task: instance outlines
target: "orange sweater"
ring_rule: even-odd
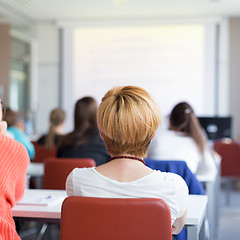
[[[15,229],[15,223],[12,217],[11,209],[15,204],[19,200],[20,200],[24,192],[25,187],[26,183],[26,173],[29,162],[29,157],[27,151],[23,145],[12,139],[7,137],[0,133],[0,240],[19,240],[20,238],[17,233]]]

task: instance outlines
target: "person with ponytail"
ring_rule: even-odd
[[[155,139],[152,142],[149,148],[148,157],[153,159],[160,160],[182,160],[186,162],[189,168],[193,173],[198,174],[210,174],[208,173],[216,174],[216,166],[214,153],[209,147],[207,143],[207,139],[201,127],[199,122],[194,113],[193,109],[189,103],[185,102],[180,102],[172,109],[169,120],[169,130],[159,132]]]
[[[104,142],[100,136],[99,131],[97,125],[97,103],[95,99],[91,97],[85,97],[80,99],[76,102],[74,116],[74,130],[62,138],[59,144],[57,151],[57,157],[64,158],[91,158],[95,160],[97,166],[107,162],[110,157],[106,149]]]
[[[61,109],[59,108],[55,108],[57,109],[52,110],[50,114],[50,121],[49,130],[47,134],[42,136],[37,142],[38,144],[42,144],[48,150],[50,150],[59,143],[60,138],[64,135],[64,129],[66,116],[65,112]]]

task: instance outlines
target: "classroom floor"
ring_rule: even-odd
[[[225,189],[221,189],[220,200],[220,213],[219,224],[218,235],[216,240],[231,240],[240,239],[240,229],[239,225],[240,221],[240,185],[238,184],[233,184],[233,188],[230,192],[230,203],[228,206],[226,203],[226,193]]]
[[[240,229],[239,225],[240,221],[240,184],[235,183],[234,185],[233,183],[233,189],[231,189],[229,197],[230,197],[230,203],[228,206],[226,203],[226,192],[223,186],[221,190],[219,205],[220,206],[218,235],[216,239],[214,240],[232,240],[239,239],[240,233]],[[59,240],[59,227],[58,225],[54,225],[50,227],[53,231],[49,231],[43,236],[42,240]],[[32,234],[31,236],[23,237],[22,240],[36,240],[37,238],[37,234]],[[32,223],[27,223],[27,224],[32,226],[33,227],[40,227],[39,223],[30,222]]]

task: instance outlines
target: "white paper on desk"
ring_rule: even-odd
[[[23,198],[18,202],[17,201],[17,205],[33,205],[46,206],[60,199],[60,197],[58,196],[52,196],[47,194],[35,195],[34,196],[32,195],[25,194]]]

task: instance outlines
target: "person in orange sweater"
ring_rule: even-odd
[[[16,231],[15,224],[13,219],[11,210],[15,203],[20,200],[23,195],[26,184],[26,173],[28,165],[30,161],[28,153],[24,146],[13,139],[6,136],[5,135],[7,128],[6,122],[2,121],[2,104],[0,99],[0,240],[21,240]]]

